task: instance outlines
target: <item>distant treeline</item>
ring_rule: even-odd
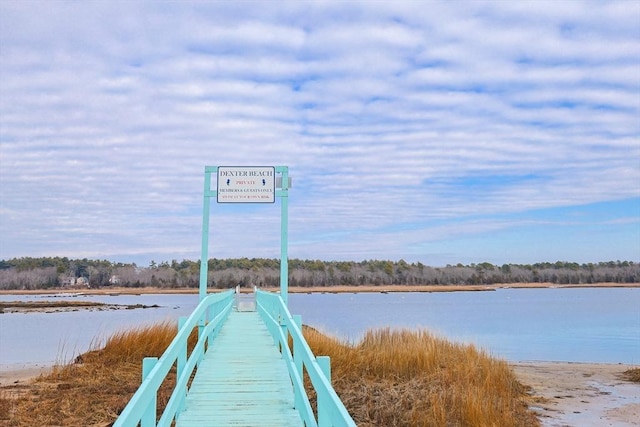
[[[467,285],[547,282],[557,284],[586,284],[607,282],[620,283],[640,283],[640,263],[628,261],[615,261],[581,264],[569,262],[494,265],[488,262],[466,265],[460,264],[441,267],[431,267],[418,262],[368,260],[359,262],[349,261],[327,261],[290,259],[289,264],[289,285],[303,287],[345,285]],[[187,260],[156,263],[152,261],[149,266],[141,267],[133,263],[115,263],[105,260],[71,259],[64,257],[51,257],[35,258],[26,257],[0,261],[0,289],[12,290],[25,289],[41,289],[61,287],[89,287],[94,288],[111,286],[130,287],[162,287],[167,288],[198,287],[200,262]],[[238,285],[245,286],[278,287],[280,280],[280,263],[279,259],[247,258],[233,259],[209,259],[208,287],[228,288]]]

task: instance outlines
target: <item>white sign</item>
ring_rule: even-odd
[[[275,167],[271,166],[243,167],[245,166],[219,166],[217,177],[217,203],[275,203]]]

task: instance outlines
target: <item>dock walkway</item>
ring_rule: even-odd
[[[253,311],[232,311],[211,347],[206,353],[197,370],[185,402],[185,410],[178,416],[176,427],[221,426],[304,426],[299,414],[294,407],[294,394],[286,363],[274,343],[271,335],[257,312]]]

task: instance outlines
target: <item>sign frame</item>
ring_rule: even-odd
[[[274,192],[274,196],[280,198],[281,202],[281,237],[280,282],[280,293],[285,305],[288,305],[288,194],[291,187],[291,179],[288,173],[288,166],[264,166],[260,167],[252,166],[227,167],[223,166],[205,166],[204,171],[204,184],[202,230],[199,289],[199,298],[201,302],[207,295],[208,282],[209,240],[210,210],[211,198],[218,198],[217,183],[214,191],[211,187],[212,175],[219,176],[219,170],[222,168],[247,168],[251,169],[260,168],[273,168]]]
[[[275,203],[276,181],[275,177],[276,173],[275,166],[218,166],[217,171],[217,203]]]

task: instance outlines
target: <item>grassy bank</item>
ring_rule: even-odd
[[[423,331],[395,331],[387,329],[371,331],[357,344],[351,345],[324,335],[310,328],[305,328],[305,335],[315,354],[332,356],[333,385],[359,426],[538,426],[537,418],[527,411],[525,390],[505,362],[492,358],[471,346],[454,344],[434,337]],[[117,334],[108,339],[103,348],[83,354],[74,364],[54,368],[52,373],[24,386],[19,385],[0,391],[0,425],[15,426],[50,425],[79,426],[109,426],[139,385],[142,357],[161,355],[176,333],[176,326],[165,324],[136,329]],[[159,403],[166,402],[174,378],[170,376],[160,393]]]
[[[359,426],[538,426],[538,420],[528,410],[525,401],[525,387],[518,382],[506,362],[493,358],[472,346],[452,343],[434,336],[425,331],[414,331],[385,329],[369,331],[357,345],[350,345],[326,336],[308,328],[305,335],[315,355],[331,355],[333,385]]]
[[[142,358],[149,356],[160,357],[177,332],[175,324],[171,322],[133,329],[114,334],[107,340],[101,349],[90,351],[78,357],[74,363],[62,366],[56,366],[50,374],[38,377],[32,384],[19,384],[14,387],[6,388],[0,392],[0,426],[30,426],[41,425],[64,426],[109,426],[121,411],[140,384]],[[159,393],[159,403],[166,403],[176,377],[171,373]],[[191,340],[195,342],[195,334]]]

